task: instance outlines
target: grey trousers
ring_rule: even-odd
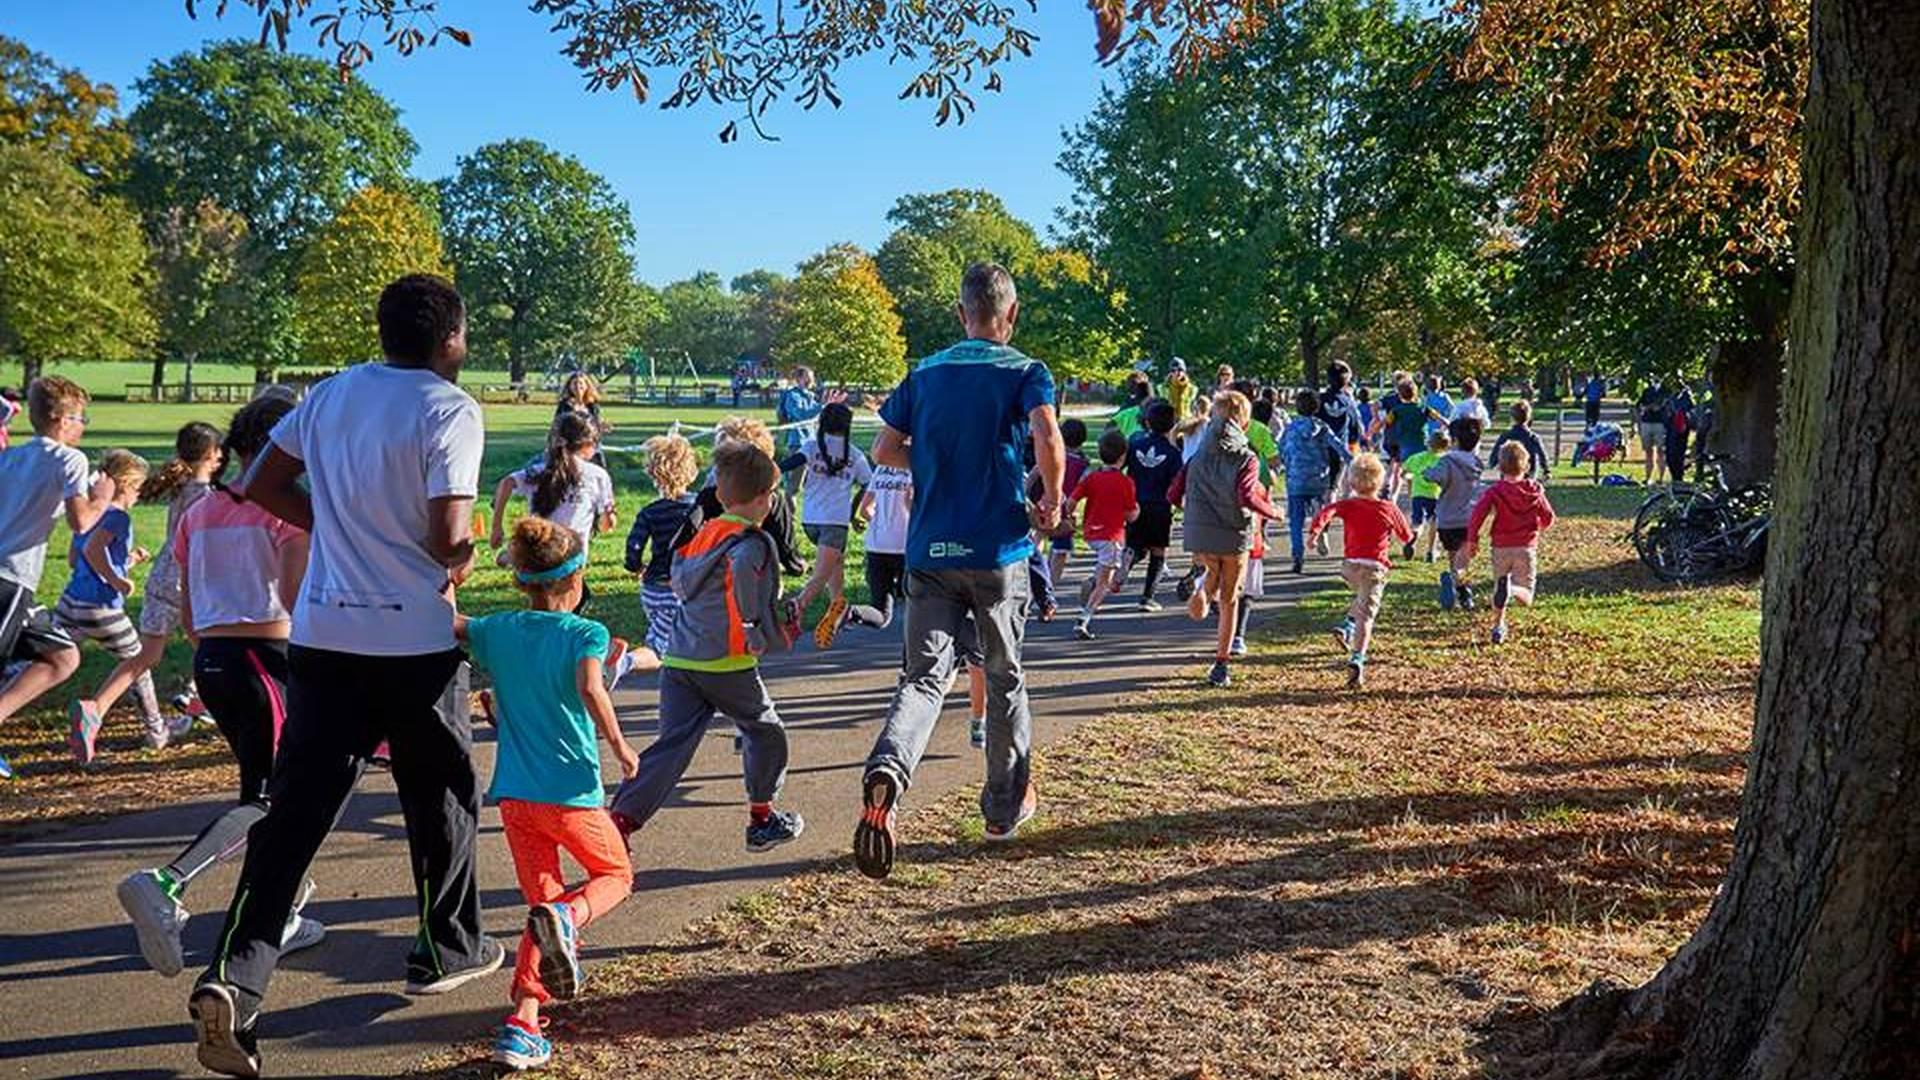
[[[735,724],[744,739],[743,764],[747,799],[754,803],[772,802],[784,784],[788,761],[788,739],[758,668],[727,672],[702,672],[669,667],[661,669],[658,736],[640,755],[637,775],[619,786],[608,809],[643,825],[667,802],[692,762],[701,740],[716,714],[724,715]]]
[[[989,823],[1006,824],[1015,820],[1029,783],[1032,721],[1020,655],[1030,594],[1027,565],[1024,560],[991,570],[914,570],[907,575],[905,613],[905,670],[865,768],[888,772],[904,791],[925,752],[946,695],[948,681],[956,665],[956,645],[972,636],[965,616],[974,615],[987,683],[986,778],[979,803]]]

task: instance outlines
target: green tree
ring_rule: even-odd
[[[791,282],[783,275],[775,271],[760,269],[736,276],[730,283],[730,290],[743,306],[746,350],[762,358],[770,356],[788,313]]]
[[[1126,370],[1134,345],[1120,324],[1119,299],[1106,280],[1105,274],[1083,253],[1068,249],[1054,249],[1041,252],[1027,263],[1016,283],[1020,299],[1019,345],[1022,350],[1046,362],[1058,380],[1083,379],[1107,383]]]
[[[894,300],[881,279],[873,259],[852,244],[838,244],[804,262],[791,288],[790,309],[776,353],[781,364],[810,366],[827,382],[866,388],[890,388],[906,374],[906,345]]]
[[[313,231],[332,218],[355,190],[368,185],[399,186],[417,148],[393,105],[360,80],[343,81],[331,66],[315,59],[265,50],[242,42],[222,42],[154,64],[136,86],[141,101],[127,121],[135,145],[128,191],[149,216],[210,198],[245,217],[253,240],[276,252],[294,252]]]
[[[132,356],[151,342],[155,330],[147,295],[148,254],[137,216],[123,200],[94,193],[92,182],[75,167],[45,151],[21,145],[0,145],[0,353],[21,359],[24,383],[37,377],[45,359],[119,359]]]
[[[898,302],[911,356],[926,356],[950,344],[956,329],[954,310],[963,269],[974,262],[996,261],[1017,272],[1040,253],[1041,245],[1032,227],[1012,215],[998,197],[984,190],[956,189],[943,192],[906,195],[898,199],[886,217],[896,229],[875,255],[881,277]]]
[[[921,357],[929,355],[949,345],[959,329],[954,311],[964,268],[957,253],[935,238],[901,229],[891,234],[874,255],[879,274],[896,300],[910,356]]]
[[[512,384],[523,388],[529,361],[579,357],[582,348],[600,347],[597,328],[619,321],[632,302],[632,224],[629,210],[603,179],[576,160],[530,139],[489,144],[460,159],[456,174],[439,185],[445,232],[458,283],[475,315],[471,328],[475,351],[483,359],[506,359]]]
[[[380,292],[395,279],[414,272],[450,276],[436,215],[407,193],[371,186],[356,192],[305,247],[295,279],[295,318],[305,359],[341,367],[381,356],[374,314]]]
[[[119,98],[114,86],[89,81],[79,70],[60,68],[54,61],[11,38],[0,36],[0,144],[26,144],[40,147],[69,163],[95,183],[110,183],[120,178],[131,151],[131,142],[119,114]]]
[[[710,373],[722,370],[749,347],[750,335],[743,299],[729,292],[716,272],[701,271],[689,278],[668,284],[660,292],[662,318],[647,332],[646,347],[659,363],[678,364],[682,357],[691,360],[701,371]]]
[[[204,356],[218,355],[234,338],[236,281],[245,248],[247,228],[243,217],[207,199],[190,208],[172,207],[150,226],[155,311],[158,324],[158,344],[153,361],[152,384],[157,394],[165,378],[165,366],[169,357],[183,361],[186,385],[191,388],[195,361]]]

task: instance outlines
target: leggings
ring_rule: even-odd
[[[867,552],[865,559],[865,576],[869,597],[868,605],[853,605],[849,610],[851,621],[870,628],[883,629],[891,625],[898,601],[904,600],[905,556],[901,554]]]
[[[265,814],[273,760],[285,714],[288,644],[280,640],[206,637],[201,640],[194,657],[195,682],[201,698],[230,747],[239,766],[238,804],[208,825],[166,868],[175,881],[187,882],[213,864],[230,859],[244,847],[249,829]]]

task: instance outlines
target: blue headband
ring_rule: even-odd
[[[584,567],[586,560],[585,552],[580,552],[553,568],[536,572],[516,571],[516,579],[522,584],[540,584],[561,580],[579,571]]]

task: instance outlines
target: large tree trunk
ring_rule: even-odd
[[[1311,319],[1306,319],[1301,322],[1298,336],[1304,379],[1302,386],[1308,388],[1316,388],[1322,385],[1323,374],[1320,363],[1321,343],[1315,321]]]
[[[1710,372],[1715,392],[1715,423],[1708,437],[1711,451],[1733,456],[1725,469],[1730,482],[1740,484],[1769,478],[1776,458],[1792,271],[1764,271],[1742,283],[1740,300],[1747,337],[1721,344]]]
[[[1649,985],[1606,1003],[1608,1044],[1569,1070],[1573,1075],[1684,1080],[1884,1080],[1920,1076],[1920,741],[1920,442],[1906,437],[1920,422],[1920,63],[1920,5],[1907,0],[1815,0],[1804,173],[1806,192],[1777,477],[1777,514],[1767,569],[1762,654],[1751,762],[1728,877],[1695,936]]]
[[[20,389],[23,395],[28,385],[41,376],[44,364],[38,357],[27,356],[21,358],[22,378]]]
[[[150,381],[152,394],[155,401],[161,400],[161,388],[164,384],[167,362],[165,352],[156,350],[152,362]]]

